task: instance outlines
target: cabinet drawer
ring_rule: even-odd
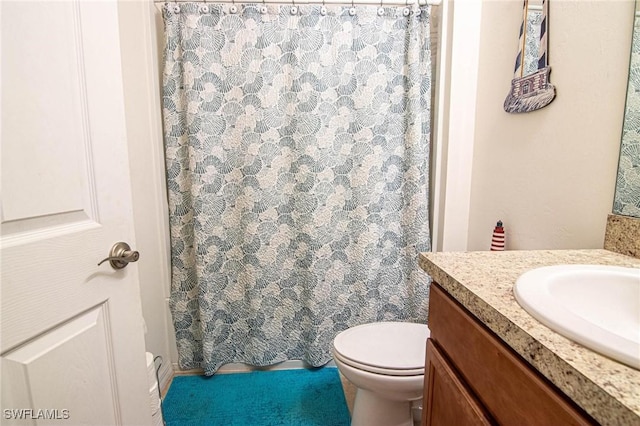
[[[588,425],[597,423],[592,419],[499,339],[435,283],[433,283],[430,291],[429,325],[431,332],[431,337],[444,352],[495,421],[504,425]]]

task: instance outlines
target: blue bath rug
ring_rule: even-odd
[[[181,376],[175,377],[163,402],[163,414],[167,426],[346,426],[350,425],[350,418],[337,368],[325,367],[317,369],[307,369],[264,371],[230,374],[218,374],[211,377],[199,376]]]

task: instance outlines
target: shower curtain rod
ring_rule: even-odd
[[[213,1],[197,0],[173,0],[169,1],[165,0],[153,0],[159,6],[166,3],[172,4],[175,3],[185,3],[190,2],[216,4],[217,3],[234,3],[275,4],[298,5],[304,4],[331,5],[337,5],[341,4],[346,5],[358,5],[407,6],[416,4],[421,5],[440,5],[443,0],[354,0],[263,0],[217,0]]]

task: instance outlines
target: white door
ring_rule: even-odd
[[[129,242],[135,250],[125,128],[116,1],[5,1],[0,2],[1,36],[1,134],[2,196],[0,341],[2,396],[1,424],[134,425],[151,424],[140,297],[136,263],[117,271],[108,262],[97,266],[117,241]]]

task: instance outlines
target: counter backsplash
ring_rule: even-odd
[[[640,258],[640,218],[611,214],[607,218],[604,246],[604,249],[612,251],[637,258]]]

